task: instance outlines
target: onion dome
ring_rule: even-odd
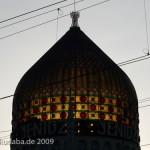
[[[124,128],[130,127],[132,129],[137,131],[136,139],[131,138],[130,140],[136,143],[138,143],[138,105],[136,93],[133,85],[128,77],[123,70],[118,67],[113,60],[112,60],[81,30],[76,21],[74,20],[73,24],[69,31],[51,48],[27,71],[20,81],[16,89],[13,104],[13,117],[12,124],[13,122],[12,134],[13,138],[20,136],[21,138],[21,133],[17,133],[21,126],[33,123],[54,122],[59,125],[56,125],[56,132],[53,132],[52,136],[59,136],[63,132],[64,138],[68,134],[72,134],[75,136],[101,136],[102,132],[106,136],[119,138],[129,140],[123,133],[118,133],[117,127]],[[60,126],[64,122],[64,127],[62,132],[58,132]],[[103,124],[107,124],[107,132],[102,130]],[[116,126],[115,130],[108,131],[112,126]]]

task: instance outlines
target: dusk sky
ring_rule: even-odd
[[[119,63],[127,60],[146,55],[147,42],[144,9],[144,0],[112,0],[80,12],[79,25],[82,31],[94,42],[113,60],[118,64]],[[15,19],[6,22],[0,23],[0,94],[0,98],[14,94],[17,85],[21,78],[32,65],[56,43],[56,36],[57,22],[53,21],[32,29],[12,36],[4,39],[1,38],[9,35],[56,18],[57,18],[57,10],[24,22],[18,24],[3,28],[2,27],[7,25],[41,13],[49,11],[64,6],[73,2],[73,0],[67,0],[67,1]],[[137,62],[120,67],[124,70],[131,80],[137,92],[138,100],[148,98],[150,99],[150,59]],[[27,0],[23,1],[17,0],[0,0],[0,22],[9,18],[34,10],[60,1],[61,0]],[[12,110],[12,106],[13,96],[2,100],[0,100],[0,138],[8,135],[9,137],[10,132],[1,133],[1,131],[11,130]],[[141,145],[150,144],[150,107],[139,108],[139,110]],[[57,39],[59,40],[69,29],[71,25],[71,18],[67,16],[58,20],[58,28]],[[77,10],[102,2],[102,0],[84,0],[76,5]],[[150,38],[150,0],[145,0],[146,4],[148,34]],[[64,16],[74,10],[72,6],[61,9]],[[10,145],[0,145],[0,150],[10,150]],[[150,105],[150,100],[144,103],[139,103],[139,107],[147,105]],[[140,150],[149,150],[150,146],[142,146]],[[9,140],[6,136],[7,142]]]

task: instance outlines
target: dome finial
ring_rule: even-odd
[[[77,11],[76,10],[76,4],[75,0],[74,1],[74,11],[70,13],[70,15],[72,19],[72,27],[78,27],[79,26],[78,23],[78,19],[80,15],[81,14]]]

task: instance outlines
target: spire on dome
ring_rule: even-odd
[[[74,1],[74,11],[70,13],[70,15],[72,19],[72,27],[78,27],[79,26],[78,23],[78,18],[80,17],[80,13],[77,11],[76,10],[76,4],[75,0]]]
[[[81,14],[77,11],[74,11],[70,13],[70,15],[72,19],[72,27],[78,27],[79,26],[78,23],[78,19],[80,15]]]

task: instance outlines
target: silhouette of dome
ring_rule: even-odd
[[[130,140],[124,134],[119,132],[118,130],[129,126],[132,129],[138,131],[138,105],[136,93],[133,85],[127,75],[82,31],[76,26],[72,26],[68,32],[51,48],[27,71],[20,81],[16,89],[13,104],[12,139],[18,137],[22,137],[21,127],[28,124],[36,123],[55,122],[56,132],[53,132],[52,136],[56,138],[57,142],[61,142],[68,146],[68,137],[77,136],[80,140],[80,137],[88,137],[88,139],[93,138],[93,142],[97,144],[94,146],[99,148],[100,144],[97,140],[98,136],[100,141],[108,142],[104,138],[108,137],[109,141],[117,140],[117,138],[123,140]],[[139,143],[139,136],[137,133],[135,141],[132,136],[130,141],[133,141],[132,147],[139,150],[138,141]],[[86,142],[82,139],[78,143],[83,143],[84,147],[87,147]],[[111,126],[119,125],[109,132],[104,130],[113,128]],[[46,134],[38,135],[44,138],[50,136]],[[32,138],[39,137],[32,133]],[[102,124],[106,123],[106,129],[104,129]],[[61,127],[63,123],[63,126],[62,132],[59,132]],[[77,147],[82,146],[82,144],[75,144]],[[59,136],[63,137],[62,142],[58,137]],[[73,141],[77,143],[77,139]],[[104,136],[101,136],[102,132]]]

